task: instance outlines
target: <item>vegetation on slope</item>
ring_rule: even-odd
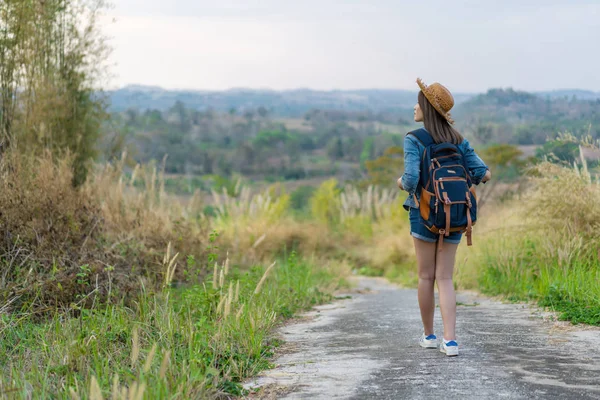
[[[266,367],[277,341],[270,334],[278,323],[315,304],[329,300],[351,269],[370,275],[385,275],[409,284],[417,278],[403,195],[392,187],[402,167],[402,131],[410,128],[403,110],[306,110],[294,129],[270,117],[271,109],[214,111],[188,109],[181,103],[166,111],[126,111],[114,116],[115,135],[100,129],[106,119],[105,105],[97,95],[98,65],[107,50],[95,24],[105,3],[91,0],[39,1],[2,2],[0,132],[0,263],[0,396],[35,398],[182,398],[219,397],[242,394],[241,380]],[[493,90],[462,105],[476,120],[468,121],[463,130],[481,144],[501,142],[480,152],[499,178],[479,193],[483,212],[474,249],[460,253],[456,285],[520,300],[532,300],[561,312],[561,319],[600,325],[599,258],[599,187],[596,175],[576,153],[583,134],[597,139],[598,101],[557,98],[552,100],[510,90]],[[232,180],[238,175],[265,180],[324,178],[316,187],[302,186],[288,194],[280,184],[257,192]],[[560,129],[571,129],[577,138],[543,144],[535,159],[526,160],[519,149],[505,143],[540,143]],[[129,140],[139,152],[115,162],[93,163],[99,149],[109,161]],[[187,199],[176,197],[169,189],[179,189],[181,176],[165,176],[164,172],[186,175]],[[192,187],[193,178],[212,198],[210,202]],[[526,164],[535,165],[524,175]]]

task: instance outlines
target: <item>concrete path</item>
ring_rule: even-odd
[[[399,288],[379,279],[358,278],[358,290],[350,294],[351,298],[320,307],[309,313],[299,322],[284,327],[279,331],[286,344],[281,355],[274,363],[278,366],[245,384],[247,388],[261,388],[253,398],[319,399],[600,399],[600,330],[553,322],[542,311],[522,305],[504,304],[467,294],[459,294],[459,304],[457,333],[460,346],[460,356],[451,358],[434,349],[428,350],[419,347],[417,341],[422,329],[417,303],[416,290]],[[441,336],[441,320],[438,307],[436,311],[436,332]]]

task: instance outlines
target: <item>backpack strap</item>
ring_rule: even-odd
[[[424,164],[425,159],[424,158],[427,151],[428,146],[435,144],[434,140],[430,133],[424,128],[420,128],[418,129],[407,133],[406,136],[410,135],[414,137],[418,141],[419,141],[424,148],[423,152],[421,155],[421,173],[420,180],[418,186],[422,188],[426,183],[428,179],[427,178],[428,171],[427,168],[428,166]]]
[[[431,134],[427,130],[423,128],[418,129],[407,133],[407,136],[411,135],[419,141],[424,147],[426,152],[427,147],[431,145],[436,144]],[[456,148],[461,155],[464,168],[468,172],[469,184],[472,185],[469,170],[462,150],[460,146],[448,143],[450,149]]]
[[[470,192],[466,193],[467,210],[466,214],[467,216],[467,225],[466,232],[467,242],[468,246],[472,246],[472,227],[473,225],[471,215],[472,202],[471,201]]]
[[[435,143],[432,136],[431,135],[427,130],[423,128],[418,129],[407,133],[407,136],[410,135],[414,137],[426,148],[430,145],[434,144]]]

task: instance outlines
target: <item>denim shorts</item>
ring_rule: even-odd
[[[414,208],[410,207],[409,214],[411,236],[418,239],[428,242],[434,243],[439,240],[439,236],[429,231],[425,225],[420,213],[419,209]],[[462,237],[462,233],[458,232],[452,232],[448,237],[444,237],[444,242],[455,244],[459,244]]]

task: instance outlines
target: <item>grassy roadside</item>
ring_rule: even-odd
[[[485,239],[480,248],[469,254],[469,259],[460,272],[457,280],[459,287],[478,289],[485,294],[496,296],[501,295],[511,301],[532,301],[559,313],[559,319],[592,325],[600,325],[600,265],[597,252],[592,243],[585,243],[580,237],[571,238],[565,237],[557,242],[550,244],[547,232],[519,232],[512,236],[507,234],[496,234]]]
[[[302,260],[294,253],[268,266],[258,265],[246,271],[230,266],[228,260],[217,267],[203,284],[184,288],[167,288],[155,293],[144,290],[132,306],[111,305],[58,314],[43,323],[37,323],[23,314],[2,315],[0,322],[0,397],[33,398],[115,398],[119,399],[168,398],[189,399],[243,394],[240,382],[245,378],[269,366],[269,358],[278,342],[269,335],[278,323],[299,311],[330,300],[332,291],[343,283],[344,270],[339,264],[320,265],[316,260]]]
[[[406,211],[402,208],[403,198],[397,192],[369,187],[365,192],[352,187],[340,188],[336,181],[326,181],[313,193],[301,218],[290,211],[291,196],[274,188],[256,195],[245,189],[233,194],[215,194],[215,216],[204,215],[198,198],[183,206],[166,194],[159,173],[139,167],[125,180],[120,166],[106,166],[80,191],[72,191],[66,167],[41,158],[32,165],[15,163],[3,170],[6,177],[0,201],[4,208],[3,221],[11,235],[4,238],[4,276],[0,284],[0,398],[210,398],[242,394],[241,380],[267,367],[275,342],[268,334],[277,323],[314,304],[328,301],[333,290],[342,284],[349,265],[366,274],[384,276],[408,285],[417,279]],[[480,220],[474,248],[461,247],[457,260],[456,285],[518,300],[533,300],[563,313],[562,319],[600,325],[599,259],[600,187],[583,171],[542,163],[532,179],[532,186],[513,203],[500,203]],[[189,257],[163,257],[162,249],[173,243],[174,250]],[[206,231],[218,230],[223,245],[214,246],[212,233],[206,241]],[[147,176],[148,187],[134,189],[137,176]],[[232,258],[213,268],[215,259],[224,260],[229,253]],[[295,248],[301,256],[281,250]],[[185,285],[174,289],[172,280]]]
[[[523,189],[509,196],[492,196],[483,209],[475,233],[473,247],[467,247],[465,242],[460,246],[456,261],[455,286],[459,289],[473,289],[492,296],[502,296],[511,301],[531,301],[557,312],[561,320],[600,326],[600,238],[598,234],[600,226],[600,182],[590,174],[583,158],[576,167],[543,162],[529,169]],[[358,272],[365,275],[382,276],[406,286],[415,287],[417,283],[416,263],[414,257],[406,213],[397,208],[386,221],[367,218],[367,228],[353,229],[361,238],[361,244],[355,247],[355,253],[362,253],[355,264]]]
[[[531,170],[530,189],[515,200],[498,206],[482,218],[483,225],[477,229],[480,238],[472,249],[460,248],[457,260],[457,282],[459,287],[480,289],[484,294],[502,295],[512,301],[533,301],[558,313],[561,320],[600,326],[600,253],[600,239],[597,233],[600,226],[600,185],[590,176],[585,165],[576,168],[544,163]]]

